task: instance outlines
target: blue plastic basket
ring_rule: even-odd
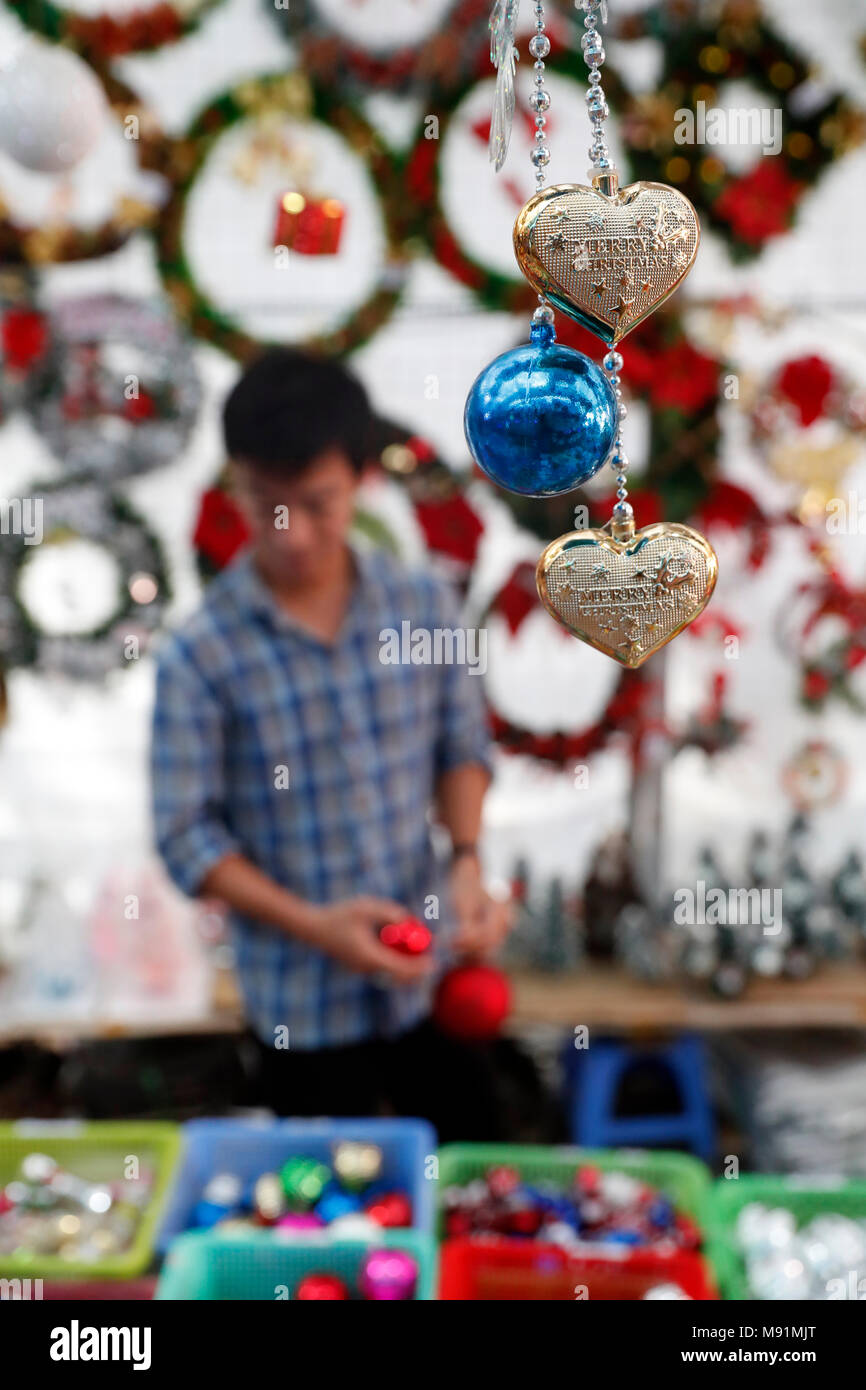
[[[437,1254],[433,1237],[411,1230],[388,1230],[375,1243],[334,1241],[324,1232],[315,1239],[289,1240],[256,1230],[244,1235],[193,1232],[179,1237],[169,1249],[154,1298],[161,1301],[201,1301],[276,1300],[291,1297],[302,1277],[314,1271],[328,1271],[342,1278],[354,1289],[363,1256],[374,1246],[406,1250],[417,1262],[419,1274],[414,1301],[430,1301],[435,1298]]]
[[[429,1158],[437,1153],[437,1140],[433,1128],[425,1121],[412,1119],[332,1119],[243,1121],[227,1119],[199,1119],[184,1125],[184,1152],[157,1241],[157,1249],[164,1254],[173,1238],[193,1227],[193,1213],[209,1179],[219,1172],[232,1172],[248,1185],[265,1172],[278,1170],[288,1158],[299,1154],[330,1162],[334,1142],[350,1139],[377,1144],[383,1152],[382,1182],[389,1187],[407,1192],[413,1207],[413,1229],[432,1233],[435,1216],[435,1183],[426,1176]]]

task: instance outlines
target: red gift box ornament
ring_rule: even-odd
[[[344,206],[338,199],[309,197],[297,191],[290,190],[282,194],[278,202],[274,234],[274,247],[285,246],[299,254],[311,256],[336,255],[339,250],[346,214]]]

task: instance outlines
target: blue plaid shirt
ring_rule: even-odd
[[[442,876],[432,849],[428,814],[438,774],[461,764],[489,761],[481,676],[461,664],[385,664],[380,658],[383,630],[458,628],[459,608],[447,588],[425,574],[408,571],[382,552],[356,553],[358,578],[340,633],[332,646],[311,636],[280,608],[246,553],[212,582],[201,607],[182,629],[168,637],[159,655],[152,744],[152,785],[157,845],[173,881],[194,896],[208,870],[229,852],[241,852],[281,885],[308,901],[323,904],[361,894],[386,895],[421,917],[430,894],[440,897],[440,921],[429,920],[443,946],[450,926]],[[275,1027],[288,1026],[290,1048],[313,1049],[403,1032],[430,1012],[430,986],[382,988],[268,924],[233,914],[231,922],[239,979],[249,1021],[262,1040],[273,1043]]]

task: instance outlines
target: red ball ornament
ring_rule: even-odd
[[[365,1208],[365,1214],[378,1225],[384,1228],[395,1228],[412,1227],[412,1204],[404,1192],[390,1192],[374,1197]]]
[[[528,1205],[522,1205],[508,1208],[497,1216],[494,1223],[496,1230],[508,1235],[517,1236],[534,1237],[540,1229],[545,1219],[544,1211],[540,1208]]]
[[[481,1040],[495,1037],[510,1012],[511,994],[508,979],[502,972],[489,965],[477,964],[466,964],[454,968],[443,977],[437,990],[433,1012],[434,1019],[443,1031],[459,1038],[470,1040]]]
[[[445,1217],[445,1233],[450,1238],[457,1238],[467,1235],[472,1231],[473,1225],[472,1213],[464,1209],[456,1209],[447,1213]]]
[[[576,1176],[576,1185],[580,1194],[592,1197],[598,1194],[601,1184],[601,1174],[600,1170],[589,1165],[585,1165],[578,1169]]]
[[[700,1229],[694,1222],[684,1215],[678,1215],[675,1222],[675,1228],[680,1246],[687,1250],[700,1250],[702,1243],[702,1238]]]
[[[428,950],[432,941],[432,935],[428,928],[417,919],[409,917],[395,922],[385,924],[380,930],[379,936],[382,943],[404,955],[415,956],[422,954]]]
[[[499,1198],[507,1198],[517,1191],[521,1184],[521,1177],[518,1170],[507,1165],[500,1165],[491,1169],[487,1175],[487,1185],[494,1197]]]
[[[350,1294],[346,1284],[335,1275],[328,1272],[312,1272],[304,1277],[298,1285],[294,1296],[296,1300],[315,1301],[342,1301],[349,1300]]]

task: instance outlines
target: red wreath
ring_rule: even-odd
[[[850,684],[850,676],[866,662],[866,590],[850,586],[832,566],[817,580],[801,585],[796,592],[807,600],[806,615],[794,640],[800,653],[800,697],[809,710],[819,711],[831,696],[838,696],[859,711],[866,709],[862,700],[857,697]],[[820,622],[827,617],[841,619],[844,632],[816,653],[807,651],[809,640],[815,634]],[[813,541],[812,550],[826,558]]]
[[[644,708],[653,689],[652,684],[642,672],[623,671],[612,695],[600,717],[592,724],[578,732],[557,732],[540,734],[518,725],[498,713],[493,707],[489,706],[489,724],[494,741],[507,753],[528,756],[561,768],[601,750],[615,735],[623,735],[630,739],[633,750],[638,747],[641,737],[647,730]]]

